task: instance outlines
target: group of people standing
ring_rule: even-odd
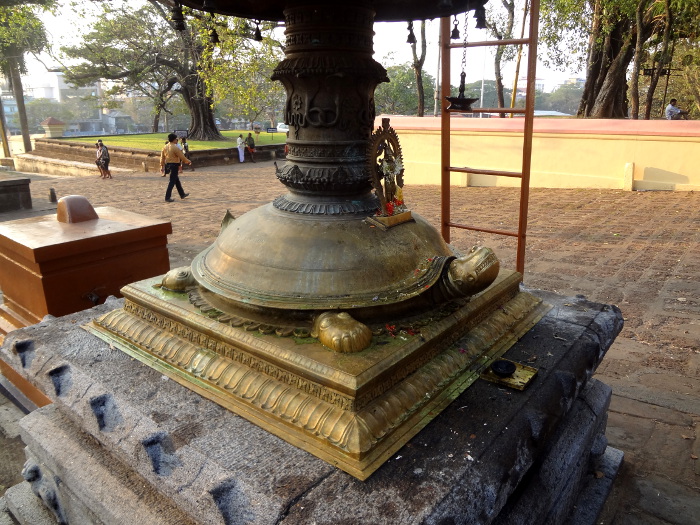
[[[100,138],[95,144],[96,148],[96,164],[98,168],[100,174],[100,178],[105,179],[112,179],[111,171],[109,169],[110,155],[107,147],[103,143]]]
[[[237,146],[239,154],[239,160],[242,164],[245,160],[245,151],[248,151],[252,162],[256,162],[254,158],[255,148],[255,142],[251,132],[249,133],[247,138],[243,138],[241,133],[237,139]]]

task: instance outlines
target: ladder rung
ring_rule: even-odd
[[[462,43],[453,43],[449,45],[449,49],[457,49],[467,47],[501,46],[504,45],[520,45],[518,44],[529,45],[531,40],[528,38],[523,38],[521,39],[509,39],[495,40],[481,41]]]
[[[475,108],[470,111],[473,113],[503,113],[524,114],[528,111],[524,108]]]
[[[450,227],[475,231],[500,235],[515,237],[519,236],[518,232],[509,231],[503,230],[496,230],[476,227],[450,222],[446,224]]]
[[[528,111],[524,108],[473,108],[469,110],[458,109],[454,108],[448,108],[446,111],[449,113],[499,113],[524,114]]]
[[[499,176],[511,177],[516,178],[522,178],[522,172],[514,172],[498,170],[491,170],[475,168],[465,167],[448,167],[449,171],[476,174]]]

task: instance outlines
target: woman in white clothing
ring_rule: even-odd
[[[245,142],[242,136],[242,134],[241,133],[237,139],[237,146],[239,154],[239,159],[242,164],[244,161]]]

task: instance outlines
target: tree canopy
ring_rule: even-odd
[[[9,79],[17,105],[25,152],[31,151],[31,146],[24,102],[24,97],[21,74],[26,72],[25,53],[37,53],[43,50],[47,43],[46,35],[43,24],[36,14],[37,6],[25,3],[19,5],[12,3],[2,3],[0,7],[0,70],[5,77]],[[47,9],[53,2],[45,1],[41,2]]]
[[[632,104],[631,115],[636,119],[639,107],[638,77],[644,61],[651,59],[647,67],[655,71],[647,88],[647,107],[649,107],[665,64],[671,63],[675,43],[697,38],[700,18],[700,3],[695,0],[542,0],[540,40],[549,48],[549,62],[561,67],[568,66],[577,61],[586,65],[586,83],[578,112],[579,116],[602,118],[623,118],[628,116],[630,99]],[[630,76],[630,87],[628,99],[628,72]],[[635,63],[630,74],[630,64]]]
[[[234,17],[209,16],[194,19],[193,24],[204,44],[200,62],[200,75],[204,80],[215,105],[224,107],[228,117],[239,116],[250,122],[260,119],[263,115],[269,120],[271,125],[275,124],[284,106],[285,95],[282,83],[270,81],[270,78],[275,67],[283,57],[283,46],[275,37],[274,31],[276,24],[267,22],[259,25],[261,41],[255,39],[255,25],[248,20]]]
[[[419,111],[419,102],[416,76],[413,63],[409,62],[404,64],[386,67],[390,82],[379,85],[374,93],[374,100],[377,114],[418,115]],[[424,88],[424,95],[426,100],[434,100],[434,78],[423,71],[421,76]]]
[[[170,13],[158,1],[151,0],[137,9],[129,7],[117,6],[113,2],[103,4],[103,11],[94,24],[92,31],[85,36],[82,43],[76,46],[62,48],[63,53],[70,58],[84,61],[66,69],[66,80],[74,84],[84,86],[103,80],[116,81],[111,93],[134,94],[147,97],[152,100],[154,116],[158,116],[174,93],[180,95],[188,107],[191,117],[189,136],[197,140],[209,140],[222,139],[213,118],[212,103],[200,74],[199,63],[203,46],[196,33],[187,25],[184,30],[178,31]]]

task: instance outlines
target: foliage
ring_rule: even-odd
[[[215,125],[211,108],[211,100],[206,94],[204,84],[199,74],[199,62],[202,46],[195,32],[188,27],[183,31],[176,30],[167,10],[158,1],[151,0],[137,8],[115,2],[104,3],[101,15],[97,17],[91,32],[86,35],[81,45],[63,48],[63,52],[71,59],[83,59],[82,63],[66,68],[66,79],[74,84],[85,85],[105,79],[116,81],[111,94],[144,96],[152,101],[155,127],[161,111],[167,110],[168,103],[175,94],[180,95],[188,107],[191,117],[189,128],[191,135],[203,139],[211,139],[220,137]]]
[[[29,131],[33,133],[42,132],[43,130],[40,125],[41,122],[50,117],[55,118],[67,124],[74,119],[73,114],[67,106],[56,101],[48,99],[36,99],[25,103]],[[13,114],[8,120],[8,125],[12,127],[19,127],[19,118],[17,114]]]
[[[563,84],[550,94],[537,94],[535,110],[557,111],[571,115],[576,115],[583,91],[583,88],[573,84]]]
[[[651,83],[646,84],[647,98],[653,98],[663,65],[669,62],[676,42],[685,38],[697,39],[700,16],[700,2],[694,0],[564,0],[542,0],[540,40],[548,49],[548,62],[561,68],[586,63],[587,81],[579,109],[579,115],[600,118],[625,118],[628,114],[627,86],[629,65],[634,61],[629,95],[632,101],[633,117],[636,117],[638,105],[637,78],[641,62],[650,59],[655,72]]]
[[[691,119],[696,120],[700,119],[700,42],[694,39],[682,39],[676,43],[674,56],[671,63],[666,64],[670,69],[671,74],[668,78],[668,85],[666,89],[666,76],[662,77],[659,87],[652,101],[649,111],[652,118],[664,118],[664,110],[670,99],[675,97],[678,101],[678,106],[689,111]],[[645,96],[649,86],[649,76],[640,76],[640,93]],[[646,111],[646,104],[641,109]]]
[[[418,115],[418,93],[415,74],[412,62],[399,65],[387,66],[387,73],[391,82],[378,85],[374,95],[374,100],[377,114],[412,115]],[[425,100],[434,100],[434,89],[435,79],[429,74],[423,71],[422,75],[425,95]]]
[[[20,128],[22,133],[24,151],[29,152],[32,148],[30,138],[25,106],[21,75],[26,69],[24,55],[29,52],[34,53],[40,52],[46,45],[46,34],[42,23],[37,16],[33,5],[23,3],[19,5],[11,5],[5,4],[0,7],[0,70],[10,81],[17,104]],[[53,3],[46,0],[44,8],[48,8]]]
[[[484,92],[483,107],[488,107],[492,108],[498,106],[498,100],[497,89],[495,80],[484,80],[483,84],[484,88]],[[482,81],[476,81],[465,85],[465,96],[469,98],[481,98],[481,91]],[[504,87],[504,95],[510,97],[512,90]],[[452,95],[456,97],[457,93],[456,88],[454,87]],[[473,105],[473,107],[480,107],[478,102]]]
[[[581,69],[585,67],[589,42],[589,32],[592,16],[591,2],[587,0],[541,0],[540,9],[539,43],[548,51],[540,57],[546,66],[561,70],[574,69]]]
[[[200,74],[207,84],[208,92],[213,99],[215,105],[221,107],[221,113],[229,120],[239,117],[251,122],[258,120],[264,115],[273,126],[277,121],[284,107],[285,93],[281,84],[270,80],[273,70],[283,57],[283,45],[276,39],[274,23],[262,23],[260,28],[263,41],[254,41],[253,36],[255,29],[247,19],[209,15],[193,19],[192,23],[198,33],[200,40],[204,43],[200,63]]]
[[[0,67],[8,77],[7,69],[8,65],[7,58],[16,55],[21,72],[26,73],[24,58],[24,53],[39,53],[47,46],[46,34],[43,24],[36,13],[36,7],[29,5],[19,5],[11,7],[0,6]]]

